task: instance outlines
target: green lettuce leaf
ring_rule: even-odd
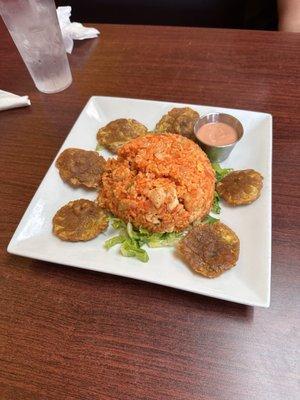
[[[127,240],[122,243],[120,250],[122,255],[126,257],[134,257],[143,262],[148,262],[149,258],[149,257],[147,253],[144,249],[140,248],[135,241]]]
[[[221,210],[220,203],[220,198],[217,192],[215,190],[213,203],[211,211],[216,214],[220,214]]]
[[[234,170],[231,168],[222,168],[219,163],[212,163],[212,166],[215,172],[216,176],[216,178],[217,182],[218,182],[224,178],[227,175]]]
[[[104,246],[105,249],[109,249],[114,246],[122,243],[126,240],[126,236],[121,234],[116,236],[115,236],[105,241]]]
[[[205,223],[210,224],[211,224],[215,223],[219,221],[219,219],[215,218],[208,214],[203,220],[202,223],[207,224]]]
[[[111,223],[112,226],[115,230],[126,229],[126,223],[120,219],[112,216],[110,217],[109,218],[109,219]]]
[[[151,234],[146,238],[146,242],[148,246],[152,248],[163,247],[174,246],[179,240],[182,236],[182,233],[175,232],[171,232],[169,233],[155,233]]]
[[[95,151],[99,152],[103,150],[104,148],[102,145],[98,144],[97,145],[95,149]]]

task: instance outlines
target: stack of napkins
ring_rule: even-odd
[[[28,96],[19,96],[12,93],[1,90],[0,91],[0,111],[18,107],[22,107],[27,106],[31,104],[29,99]]]

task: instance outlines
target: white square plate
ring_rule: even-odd
[[[180,260],[174,256],[174,248],[147,249],[150,259],[148,263],[142,263],[134,259],[120,256],[116,247],[106,251],[103,247],[103,243],[113,232],[109,231],[88,242],[69,243],[61,241],[52,234],[52,217],[59,208],[71,200],[81,198],[96,199],[96,193],[72,188],[62,181],[53,162],[24,215],[8,247],[8,252],[26,257],[133,278],[239,303],[258,306],[268,307],[270,302],[271,250],[271,171],[272,149],[272,118],[269,114],[247,111],[203,106],[189,105],[201,115],[213,112],[225,112],[237,117],[244,126],[244,135],[227,160],[221,165],[241,169],[252,168],[260,172],[264,177],[264,187],[260,198],[249,206],[230,208],[222,204],[221,220],[236,232],[241,241],[240,257],[237,266],[216,279],[208,279],[194,273]],[[172,108],[187,106],[183,104],[132,99],[94,96],[87,103],[59,152],[69,147],[77,147],[89,150],[96,147],[96,134],[99,128],[111,121],[120,118],[133,118],[144,124],[151,130],[162,116]]]

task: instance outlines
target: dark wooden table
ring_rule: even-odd
[[[72,86],[62,93],[49,95],[37,92],[5,28],[0,24],[0,88],[31,97],[32,107],[0,112],[0,203],[1,207],[0,292],[0,400],[65,399],[175,400],[225,399],[289,400],[297,398],[299,367],[299,216],[300,35],[287,33],[131,26],[100,26],[101,34],[99,39],[77,43],[70,58],[74,79]],[[253,308],[114,276],[50,264],[7,254],[6,247],[20,219],[55,155],[91,94],[184,102],[255,110],[274,114],[273,203],[273,246],[271,307],[267,309]]]

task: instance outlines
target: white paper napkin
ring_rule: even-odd
[[[31,104],[30,100],[29,100],[28,96],[19,96],[12,93],[1,90],[0,91],[0,111],[14,108],[27,106]]]
[[[75,22],[70,23],[71,9],[70,5],[65,7],[57,7],[57,13],[58,19],[62,33],[63,38],[65,47],[67,52],[71,53],[73,49],[73,40],[80,40],[94,38],[98,36],[100,32],[97,29],[93,28],[84,27],[81,23]]]

